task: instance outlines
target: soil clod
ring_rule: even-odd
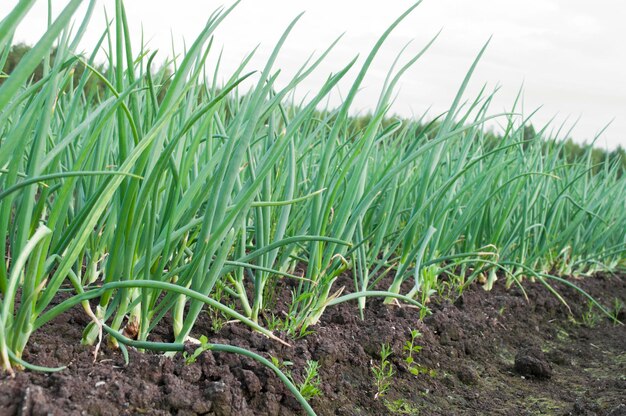
[[[552,369],[543,352],[536,347],[522,348],[516,355],[515,360],[514,368],[517,373],[523,376],[541,379],[548,379],[552,377]]]

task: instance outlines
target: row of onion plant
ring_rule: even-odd
[[[122,0],[115,1],[115,18],[88,55],[76,53],[96,2],[91,1],[74,32],[70,22],[83,1],[73,0],[50,23],[46,32],[0,85],[0,232],[2,260],[0,264],[0,361],[7,372],[16,366],[49,371],[21,359],[32,333],[69,308],[80,305],[92,322],[84,330],[83,343],[99,346],[104,334],[112,345],[124,350],[127,346],[175,353],[197,338],[196,320],[208,307],[279,342],[289,343],[268,329],[272,298],[280,281],[289,280],[293,292],[283,327],[290,334],[305,334],[330,306],[354,300],[362,312],[371,296],[414,305],[427,314],[428,297],[446,287],[461,291],[476,279],[489,290],[499,276],[522,287],[525,279],[541,282],[559,296],[550,282],[557,280],[572,285],[558,276],[624,269],[626,242],[626,178],[617,164],[591,165],[591,153],[570,164],[559,142],[546,139],[548,126],[529,138],[524,127],[529,123],[515,112],[492,115],[489,106],[494,93],[481,92],[474,100],[464,101],[465,90],[486,46],[478,52],[448,112],[430,121],[394,119],[389,112],[399,80],[410,67],[417,64],[434,40],[405,58],[406,46],[392,63],[374,110],[364,123],[356,123],[351,107],[371,66],[390,33],[418,4],[413,5],[389,27],[362,62],[347,59],[308,99],[298,100],[295,89],[320,66],[335,44],[307,61],[293,77],[285,79],[274,65],[297,18],[286,29],[261,70],[249,68],[253,53],[243,57],[240,67],[224,78],[212,40],[234,6],[216,11],[184,54],[157,67],[160,55],[142,45],[135,51]],[[0,68],[9,54],[13,33],[35,0],[23,0],[0,23]],[[211,349],[248,355],[275,370],[310,413],[314,412],[283,373],[263,357],[235,346],[209,344]],[[324,108],[323,104],[341,80],[353,81],[339,108]],[[152,343],[149,334],[170,315],[172,343]],[[501,138],[486,133],[486,123],[496,118],[506,127]],[[355,284],[347,290],[336,283],[342,275],[352,275]],[[68,289],[74,295],[58,304],[59,291]],[[103,66],[96,63],[102,49],[107,60]],[[32,78],[38,66],[43,65],[42,78]]]

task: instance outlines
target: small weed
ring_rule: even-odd
[[[183,357],[187,366],[188,365],[195,363],[198,356],[203,352],[209,349],[209,345],[207,336],[202,335],[199,340],[200,342],[200,346],[196,348],[196,349],[191,355],[186,352],[187,351],[183,352]]]
[[[210,319],[211,323],[211,328],[214,334],[218,334],[227,322],[228,324],[228,317],[218,310],[213,308],[208,308],[207,313]],[[225,304],[230,308],[235,308],[235,304],[232,300],[224,290],[223,286],[217,285],[215,292],[214,297],[216,301]]]
[[[298,312],[294,310],[294,306],[302,302],[306,302],[310,298],[310,294],[304,294],[296,298],[292,292],[292,303],[290,307],[289,312],[285,314],[285,318],[282,320],[282,330],[286,332],[288,336],[294,339],[300,339],[315,333],[313,330],[308,329],[308,326],[305,321],[296,319]]]
[[[270,317],[266,319],[266,327],[271,331],[278,331],[283,330],[287,327],[285,320],[283,320],[277,316],[273,313],[272,312]]]
[[[212,314],[211,321],[211,329],[215,334],[219,333],[224,326],[226,322],[226,320],[222,319],[222,317],[216,313],[217,314]]]
[[[274,366],[275,366],[280,369],[282,364],[279,358],[278,358],[274,356],[270,356],[270,360]]]
[[[279,292],[277,289],[277,285],[280,279],[276,278],[276,276],[272,276],[274,277],[269,278],[266,283],[263,292],[263,300],[264,306],[267,310],[271,310],[275,308]]]
[[[624,308],[624,304],[620,299],[616,298],[615,297],[609,313],[614,324],[619,324],[620,322],[618,318],[620,314]]]
[[[392,363],[388,359],[392,352],[389,344],[382,344],[381,349],[381,363],[373,365],[371,369],[374,375],[376,388],[377,391],[374,397],[376,399],[385,395],[389,389],[391,384],[391,380],[395,374]]]
[[[403,346],[403,350],[409,354],[405,357],[405,361],[409,368],[409,370],[412,374],[417,375],[419,374],[418,366],[415,365],[413,354],[421,351],[423,347],[415,344],[416,339],[423,335],[417,330],[410,330],[411,340],[407,340]]]
[[[569,339],[569,333],[562,329],[559,329],[557,333],[557,339],[561,341],[565,341]]]
[[[317,396],[321,395],[321,390],[319,387],[321,383],[319,372],[319,362],[312,360],[306,360],[307,365],[305,369],[304,379],[301,383],[296,382],[291,371],[286,367],[293,367],[293,362],[289,361],[282,361],[276,357],[272,356],[269,358],[273,364],[283,372],[298,389],[300,393],[307,401]]]
[[[587,307],[587,311],[583,312],[581,318],[584,325],[591,328],[595,327],[601,321],[601,317],[594,309],[595,307],[593,302],[589,300]]]
[[[282,361],[278,358],[274,356],[270,356],[270,359],[273,365],[275,366],[284,373],[290,378],[291,378],[291,374],[287,367],[291,367],[293,366],[293,362],[289,361]]]
[[[411,415],[415,416],[419,415],[419,409],[410,403],[406,400],[403,399],[393,400],[394,401],[386,400],[384,402],[385,406],[392,414],[397,415]]]
[[[319,387],[321,382],[318,371],[319,369],[319,365],[317,361],[311,360],[307,360],[307,366],[305,370],[305,374],[304,379],[300,384],[296,384],[299,390],[302,395],[307,401],[314,397],[318,396],[322,393]]]
[[[408,369],[413,375],[426,374],[432,377],[436,377],[436,371],[420,365],[415,363],[413,355],[419,353],[423,347],[415,343],[417,338],[421,337],[423,335],[417,330],[410,330],[411,340],[407,340],[404,345],[403,350],[408,353],[404,360],[408,367]]]

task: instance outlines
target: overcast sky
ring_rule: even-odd
[[[392,111],[403,116],[427,112],[433,117],[448,108],[475,56],[489,37],[493,37],[465,95],[470,100],[485,83],[489,89],[500,87],[491,109],[492,114],[510,110],[516,95],[523,84],[525,115],[542,106],[532,123],[541,127],[552,118],[555,131],[563,122],[569,127],[578,119],[572,135],[578,142],[589,141],[606,125],[613,120],[597,144],[611,148],[626,147],[626,16],[626,0],[601,0],[594,2],[579,0],[425,0],[392,34],[372,68],[354,107],[364,112],[374,106],[387,71],[400,49],[410,40],[409,52],[416,52],[441,30],[441,34],[433,46],[404,77]],[[323,51],[340,33],[345,35],[330,57],[299,90],[303,94],[308,90],[314,91],[330,72],[336,71],[358,53],[363,58],[386,27],[410,5],[412,1],[330,0],[244,0],[224,22],[216,34],[216,45],[224,46],[223,75],[225,79],[253,47],[260,44],[256,59],[251,62],[250,69],[259,69],[283,30],[298,13],[306,11],[285,46],[277,64],[285,73],[285,82],[313,51]],[[142,30],[151,50],[159,49],[162,59],[171,54],[171,33],[180,51],[184,40],[191,44],[212,11],[228,1],[190,0],[130,0],[125,2],[131,30],[135,31],[139,44]],[[34,7],[16,35],[16,41],[34,42],[45,27],[47,2],[42,0]],[[104,7],[113,14],[114,0],[100,0],[85,43],[85,49],[94,44],[104,26]],[[0,0],[0,16],[4,17],[18,1]],[[66,0],[51,0],[56,13],[66,4]],[[340,90],[345,93],[348,87],[345,83]]]

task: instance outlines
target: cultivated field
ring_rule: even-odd
[[[403,120],[388,112],[399,79],[424,51],[389,62],[388,78],[371,115],[355,117],[350,108],[373,59],[395,27],[415,6],[393,23],[366,57],[336,68],[322,87],[299,102],[294,89],[322,63],[330,49],[305,63],[293,79],[285,79],[273,65],[296,20],[287,28],[264,68],[248,68],[249,55],[232,75],[221,73],[210,45],[231,8],[215,12],[185,54],[159,68],[155,51],[131,49],[131,32],[120,0],[110,28],[91,28],[86,19],[69,26],[81,0],[73,0],[0,83],[0,241],[0,361],[2,365],[0,412],[27,414],[86,412],[90,414],[315,414],[504,414],[563,414],[568,411],[591,412],[606,414],[624,404],[625,382],[623,305],[626,300],[626,176],[620,159],[607,158],[596,164],[591,147],[574,159],[562,143],[531,127],[513,103],[510,114],[492,114],[488,92],[469,99],[463,95],[483,51],[479,52],[447,113],[433,119]],[[13,32],[34,1],[24,0],[0,22],[0,69],[10,56]],[[354,81],[338,108],[323,108],[328,96],[344,77]],[[81,37],[87,30],[104,30],[90,55],[75,55]],[[506,128],[501,136],[489,132],[484,125],[496,117]],[[100,66],[95,57],[104,48],[108,61]],[[603,379],[582,394],[581,385]]]

